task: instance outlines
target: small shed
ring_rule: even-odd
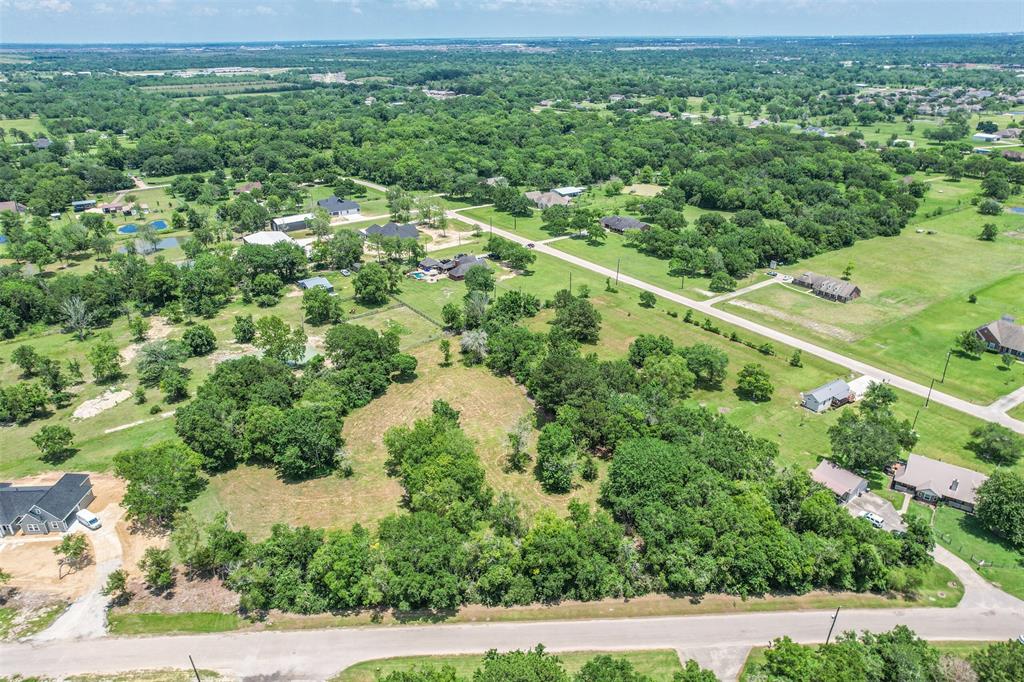
[[[853,399],[853,394],[848,384],[843,379],[836,379],[830,382],[802,395],[802,405],[813,412],[821,413],[833,407],[848,403]]]
[[[326,289],[328,292],[333,293],[334,289],[333,285],[325,277],[319,276],[309,278],[300,280],[297,283],[300,288],[304,290],[312,289],[317,287]]]
[[[836,497],[839,504],[844,504],[868,490],[868,484],[867,480],[849,471],[838,466],[830,460],[824,459],[811,472],[811,478],[816,482],[828,488]]]

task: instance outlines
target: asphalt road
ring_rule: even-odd
[[[891,372],[848,357],[839,353],[712,306],[709,301],[696,301],[638,279],[620,271],[618,281],[649,292],[735,326],[824,359],[858,373],[870,375],[886,382],[897,388],[922,397],[929,396],[929,387],[904,378]],[[1019,433],[1024,433],[1024,422],[1014,419],[1005,413],[1005,408],[999,400],[990,405],[979,405],[933,389],[930,393],[932,401],[983,420],[999,423]],[[546,254],[606,277],[616,278],[615,271],[587,260],[559,250],[541,242],[535,242],[534,250]],[[493,227],[483,222],[462,215],[455,211],[448,211],[449,218],[457,219],[521,244],[531,243],[529,239],[508,231]]]

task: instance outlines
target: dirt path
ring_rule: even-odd
[[[131,397],[132,393],[126,390],[114,391],[108,390],[96,398],[85,401],[74,410],[72,418],[78,420],[83,420],[97,415],[107,410],[112,408]]]
[[[122,566],[122,547],[117,531],[117,524],[124,511],[117,503],[109,505],[98,513],[103,525],[98,531],[81,531],[88,533],[92,544],[96,568],[92,584],[88,591],[74,602],[50,627],[31,638],[35,641],[61,641],[102,637],[106,635],[106,608],[108,600],[101,592],[108,576]]]

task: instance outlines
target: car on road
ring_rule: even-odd
[[[873,512],[869,511],[864,511],[860,516],[865,519],[869,521],[875,528],[881,529],[884,524],[884,519],[879,515]]]
[[[103,525],[97,515],[87,509],[80,509],[76,514],[77,521],[90,530],[97,530]]]
[[[768,276],[773,277],[779,276],[777,272],[773,270],[770,270],[766,272],[767,277]]]
[[[528,248],[535,248],[535,243],[530,242],[532,243],[527,243],[526,246]]]

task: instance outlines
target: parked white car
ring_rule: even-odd
[[[884,524],[884,519],[876,513],[870,511],[866,511],[861,514],[861,518],[868,520],[871,524],[877,528],[881,529]]]
[[[76,517],[79,523],[91,530],[96,530],[98,529],[103,525],[97,515],[87,509],[81,509],[76,513]]]

